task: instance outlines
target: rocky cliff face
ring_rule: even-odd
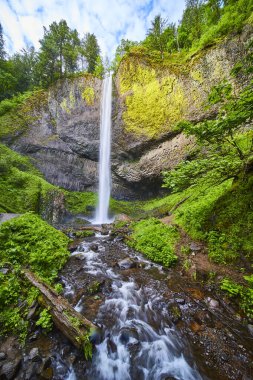
[[[252,27],[246,27],[241,35],[224,41],[220,44],[209,48],[199,53],[186,62],[171,64],[156,64],[146,56],[137,53],[124,59],[119,68],[115,81],[115,94],[113,133],[113,171],[118,182],[123,181],[130,190],[143,192],[143,188],[146,188],[146,192],[156,192],[160,186],[162,171],[176,166],[179,162],[187,157],[193,146],[193,141],[176,132],[178,123],[184,120],[196,122],[209,118],[214,118],[217,113],[217,108],[206,109],[205,105],[211,88],[224,80],[230,81],[236,93],[247,83],[247,78],[243,77],[236,79],[231,75],[231,71],[235,64],[245,56],[247,43],[252,36]]]
[[[98,180],[97,165],[99,150],[100,99],[102,82],[98,79],[88,75],[87,76],[73,79],[68,79],[60,81],[45,93],[36,95],[37,97],[36,102],[30,101],[34,103],[29,109],[30,116],[28,126],[18,137],[10,138],[8,140],[9,145],[14,149],[31,157],[33,162],[40,170],[49,182],[67,189],[83,191],[87,189],[92,190],[96,189]]]
[[[247,78],[242,77],[236,80],[230,73],[235,63],[241,60],[245,54],[247,43],[252,36],[252,29],[247,26],[242,34],[203,51],[183,62],[156,64],[148,57],[141,54],[133,54],[124,58],[114,79],[112,149],[112,195],[119,198],[141,198],[157,194],[161,185],[161,171],[174,167],[189,155],[193,146],[193,141],[180,134],[175,127],[183,120],[197,122],[207,118],[214,118],[217,112],[216,107],[206,110],[204,104],[212,87],[224,80],[230,81],[235,92],[245,85]],[[67,189],[82,191],[88,190],[96,191],[98,183],[98,167],[100,104],[102,81],[87,74],[87,76],[60,81],[46,92],[41,92],[29,100],[30,104],[26,111],[29,116],[20,128],[14,128],[15,133],[6,136],[4,141],[14,149],[31,157],[33,162],[41,171],[49,182]]]

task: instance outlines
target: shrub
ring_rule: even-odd
[[[133,223],[131,227],[133,231],[128,242],[130,246],[143,253],[149,258],[154,261],[162,264],[165,266],[170,266],[177,261],[177,257],[175,254],[174,247],[176,242],[178,238],[178,232],[175,227],[165,225],[157,219],[153,218],[148,219],[139,222]]]

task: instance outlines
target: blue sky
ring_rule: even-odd
[[[155,15],[160,14],[168,19],[169,22],[177,22],[181,18],[184,7],[185,0],[0,0],[0,21],[3,27],[6,46],[6,50],[11,54],[25,47],[27,43],[39,48],[39,41],[43,36],[43,26],[47,27],[54,21],[59,21],[64,18],[71,28],[76,28],[82,38],[86,32],[94,33],[97,37],[103,54],[112,57],[118,44],[122,38],[138,41],[143,39],[148,28]]]

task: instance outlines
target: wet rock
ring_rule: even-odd
[[[252,336],[253,334],[253,325],[249,324],[247,326],[249,331]]]
[[[97,329],[92,331],[89,338],[91,343],[95,344],[96,345],[100,343],[101,343],[103,337],[102,330],[101,328],[97,328]]]
[[[27,315],[27,319],[29,320],[33,318],[36,312],[39,305],[38,306],[38,302],[34,302],[29,309],[29,311]]]
[[[4,352],[0,352],[0,361],[5,360],[7,356],[6,355]]]
[[[203,330],[203,326],[195,321],[191,321],[189,325],[189,326],[192,332],[193,331],[195,333],[200,331]]]
[[[31,342],[37,340],[40,334],[39,330],[38,330],[33,333],[35,334],[33,334],[29,337],[29,341]]]
[[[40,377],[41,379],[45,380],[49,380],[53,379],[53,375],[54,375],[52,367],[50,367],[45,369],[41,372]]]
[[[68,246],[68,249],[71,253],[77,250],[79,246],[80,242],[80,240],[76,241],[71,242]]]
[[[196,288],[187,288],[187,291],[189,291],[194,299],[201,300],[204,298],[204,293],[200,290]]]
[[[10,380],[14,379],[16,375],[19,370],[21,363],[21,358],[17,358],[17,359],[10,361],[4,364],[1,369],[0,374],[0,379],[3,380]]]
[[[122,260],[118,262],[117,261],[117,266],[121,269],[127,269],[136,268],[136,266],[137,266],[135,261],[134,261],[130,258],[126,258]]]
[[[89,247],[92,251],[97,252],[98,250],[98,245],[96,244],[91,244]]]
[[[136,344],[139,340],[139,336],[138,333],[135,329],[131,329],[125,328],[120,331],[120,342],[123,344],[128,344],[131,338],[136,340]]]
[[[110,339],[108,339],[107,344],[107,349],[109,354],[114,353],[118,352],[117,351],[117,347],[115,343]]]
[[[75,362],[77,358],[77,357],[74,353],[70,353],[70,354],[67,358],[67,362],[68,360],[69,365],[73,365]]]
[[[29,360],[31,360],[33,362],[37,362],[42,360],[41,355],[40,357],[39,349],[36,347],[32,349],[29,353]]]
[[[214,328],[215,324],[213,320],[212,316],[208,311],[200,310],[194,315],[194,319],[197,323],[206,325],[207,327]]]
[[[208,298],[207,301],[208,301],[208,305],[211,309],[215,309],[219,308],[219,302],[217,300]]]
[[[201,249],[201,246],[196,243],[192,242],[190,245],[190,247],[191,251],[196,252],[201,251],[202,247]]]
[[[10,271],[11,270],[7,267],[2,267],[4,268],[0,268],[0,273],[1,273],[5,275],[9,273]]]
[[[175,302],[177,302],[177,304],[184,305],[185,303],[185,299],[181,298],[175,298]]]

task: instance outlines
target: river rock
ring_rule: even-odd
[[[138,332],[134,329],[127,328],[123,328],[120,332],[120,340],[122,344],[128,344],[131,338],[135,339],[136,340],[136,344],[139,340],[139,337]]]
[[[121,269],[125,270],[126,269],[136,268],[137,267],[137,263],[130,258],[126,258],[122,260],[118,262],[117,261],[117,266]]]
[[[0,373],[0,378],[4,380],[10,380],[14,379],[20,367],[21,363],[21,358],[17,358],[17,359],[10,361],[9,361],[2,366]]]
[[[40,357],[39,349],[36,347],[34,347],[29,353],[29,360],[34,361],[32,362],[37,362],[42,360],[41,355]]]
[[[213,299],[208,298],[210,299],[208,301],[208,305],[211,309],[215,309],[219,308],[219,302],[217,300]]]
[[[28,321],[29,320],[33,318],[36,312],[39,305],[38,306],[38,302],[34,302],[29,309],[27,316]]]
[[[194,242],[193,241],[190,245],[190,247],[191,251],[196,252],[201,251],[201,246]]]
[[[248,326],[247,326],[249,331],[252,336],[253,334],[253,325],[252,324],[248,324]]]
[[[89,247],[92,251],[97,252],[98,250],[98,244],[91,244]]]
[[[175,302],[176,300],[177,304],[184,305],[185,303],[185,299],[183,298],[175,298]]]
[[[4,352],[0,352],[0,361],[7,359],[6,358],[6,354]]]

